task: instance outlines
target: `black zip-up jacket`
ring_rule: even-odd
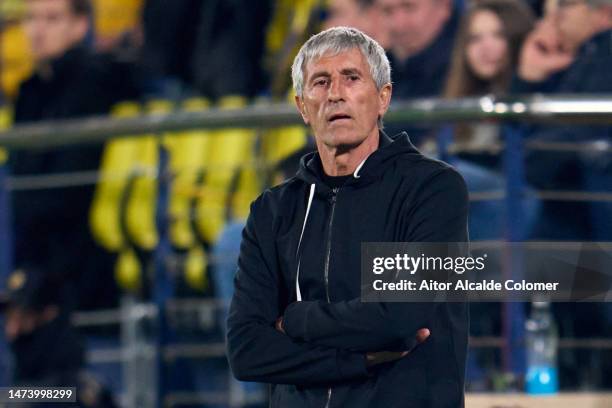
[[[360,246],[362,242],[467,242],[467,191],[462,177],[448,165],[425,157],[415,149],[404,132],[392,140],[381,132],[380,146],[342,187],[331,189],[322,182],[322,167],[318,153],[306,155],[296,176],[264,193],[254,202],[243,234],[234,294],[228,320],[228,356],[234,375],[241,380],[271,383],[271,407],[350,407],[463,407],[468,328],[467,304],[460,303],[360,303]],[[413,345],[416,331],[428,327],[432,335],[403,359],[366,369],[365,353],[386,350],[407,350]],[[274,328],[278,316],[284,316],[285,335]],[[299,267],[299,286],[295,282]]]

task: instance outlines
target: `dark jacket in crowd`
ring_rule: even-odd
[[[433,43],[417,54],[410,57],[404,61],[397,60],[392,53],[388,53],[393,73],[393,98],[398,99],[404,99],[430,97],[436,97],[440,95],[444,88],[457,29],[459,20],[459,11],[454,7],[451,16]]]
[[[458,6],[454,6],[452,11],[451,16],[438,36],[432,44],[417,54],[410,57],[404,61],[397,60],[392,53],[388,53],[393,75],[393,100],[402,100],[440,96],[444,88],[450,63],[454,40],[459,24],[460,14]],[[408,126],[404,124],[390,124],[385,126],[389,133],[393,134],[404,129],[408,132],[412,141],[419,146],[432,131],[432,127],[425,124],[412,124]]]
[[[553,75],[544,81],[538,82],[531,82],[522,80],[518,77],[514,78],[512,85],[512,93],[569,93],[592,94],[612,94],[612,29],[597,34],[580,47],[574,61],[568,68]]]
[[[23,82],[20,86],[15,106],[15,122],[19,123],[46,120],[74,118],[107,113],[112,106],[119,101],[133,99],[139,96],[136,84],[135,72],[130,65],[117,62],[109,56],[95,55],[84,47],[78,45],[50,64],[50,77],[47,78],[36,72]]]
[[[568,68],[553,75],[545,81],[537,82],[524,81],[517,76],[513,79],[512,92],[516,94],[542,93],[549,94],[612,94],[612,30],[607,30],[596,35],[588,41],[579,49],[574,61]],[[534,185],[543,188],[555,189],[560,187],[572,189],[580,188],[583,181],[581,163],[588,163],[589,167],[596,166],[602,169],[610,166],[609,153],[599,154],[592,153],[592,157],[579,157],[579,152],[535,152],[528,154],[528,177]],[[521,128],[526,137],[546,141],[582,141],[605,140],[612,141],[612,127],[605,125],[571,124],[555,125],[523,124]]]
[[[370,155],[361,169],[340,187],[331,188],[323,182],[325,178],[318,152],[304,156],[297,176],[263,193],[253,204],[243,235],[234,295],[228,318],[228,356],[234,375],[241,380],[271,383],[271,407],[463,407],[465,365],[468,330],[468,313],[465,303],[361,303],[360,298],[361,242],[467,242],[467,193],[464,181],[458,173],[444,163],[426,158],[414,148],[405,132],[391,139],[381,132],[380,148]],[[432,335],[405,358],[368,369],[364,353],[385,350],[406,350],[413,345],[417,330],[428,327]],[[285,335],[274,328],[276,319],[284,315]],[[296,278],[298,266],[301,301],[296,302]],[[314,198],[309,205],[309,194],[314,185]]]
[[[526,178],[531,185],[544,190],[572,190],[606,192],[612,191],[612,160],[608,151],[595,149],[582,151],[578,150],[566,151],[527,150],[526,155]],[[612,93],[612,30],[607,30],[596,35],[581,46],[576,55],[574,61],[568,68],[553,75],[543,82],[528,82],[515,77],[512,84],[512,92],[518,94],[536,93],[555,94],[580,94],[591,95]],[[604,202],[559,202],[549,201],[544,204],[543,217],[536,238],[607,241],[612,238],[611,234],[612,228],[609,205]],[[524,123],[518,126],[527,139],[535,139],[546,142],[581,142],[596,141],[606,143],[612,142],[612,127],[608,125],[589,125],[587,120],[584,124],[534,124]]]
[[[71,177],[72,185],[53,188],[58,181],[57,176],[65,173],[94,171],[98,169],[102,146],[87,144],[54,148],[47,150],[11,150],[9,166],[13,176],[28,176],[41,175],[49,177],[44,184],[39,186],[26,181],[12,193],[12,202],[15,258],[14,262],[17,267],[33,267],[79,280],[83,302],[80,306],[94,306],[95,301],[112,302],[114,295],[114,284],[109,274],[112,269],[110,261],[102,250],[97,248],[89,232],[88,217],[93,191],[95,177]],[[102,56],[95,56],[83,47],[76,47],[50,64],[50,75],[47,79],[36,72],[21,85],[15,107],[15,119],[17,123],[76,118],[98,114],[106,114],[115,103],[136,97],[138,93],[131,81],[133,72],[129,67]]]
[[[84,349],[80,337],[69,321],[69,314],[63,312],[59,317],[37,328],[29,334],[18,337],[11,345],[15,360],[13,386],[42,387],[76,387],[75,396],[77,401],[76,405],[86,408],[113,408],[117,406],[112,395],[108,389],[94,377],[84,372]],[[17,405],[21,407],[51,408],[74,407],[75,403],[64,403],[57,401],[53,403],[29,403]]]
[[[251,1],[247,0],[176,0],[172,1],[158,0],[146,0],[143,14],[145,41],[143,52],[143,63],[153,76],[178,78],[204,96],[214,99],[227,95],[240,95],[252,97],[266,89],[267,81],[264,74],[262,61],[265,45],[265,34],[272,11],[272,1],[268,0]]]

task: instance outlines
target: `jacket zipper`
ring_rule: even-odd
[[[339,188],[337,187],[332,189],[331,206],[331,212],[328,225],[327,249],[326,256],[324,272],[324,278],[326,293],[327,302],[330,303],[329,286],[329,269],[331,249],[332,226],[334,215],[336,202],[336,198]]]
[[[329,284],[329,271],[331,251],[332,226],[339,187],[332,188],[331,205],[331,212],[328,225],[327,248],[325,263],[324,274],[324,278],[326,294],[327,302],[330,303]],[[324,408],[329,408],[331,400],[332,392],[332,388],[328,387],[327,400]]]

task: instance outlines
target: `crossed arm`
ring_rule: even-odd
[[[250,217],[244,230],[238,271],[235,281],[235,290],[229,312],[227,341],[228,347],[228,358],[234,374],[239,380],[284,384],[316,385],[367,377],[372,374],[368,370],[369,366],[403,357],[407,353],[400,351],[393,353],[368,353],[349,350],[350,346],[340,344],[336,347],[293,339],[275,327],[276,320],[283,312],[279,276],[266,261],[267,244],[257,239],[254,217]],[[377,348],[369,351],[377,351],[383,349]]]
[[[271,215],[257,212],[260,200],[254,203],[244,231],[234,293],[228,320],[228,357],[235,376],[242,380],[305,385],[333,382],[365,377],[371,374],[367,369],[369,365],[401,358],[411,348],[429,335],[427,329],[435,311],[435,305],[431,303],[361,303],[359,299],[333,303],[310,301],[292,303],[285,311],[282,306],[286,303],[281,294],[281,273],[275,273],[273,240],[259,240],[258,231],[263,231],[262,236],[273,236]],[[413,241],[462,241],[466,239],[466,211],[461,209],[455,214],[441,216],[429,206],[421,206],[426,213],[419,215],[430,222],[421,223],[414,231],[407,231]],[[448,199],[448,196],[424,195],[423,199]],[[277,324],[278,318],[283,315],[281,323]],[[434,231],[447,231],[446,235]]]

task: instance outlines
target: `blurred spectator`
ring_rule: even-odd
[[[210,0],[175,0],[171,1],[159,0],[145,0],[142,13],[142,25],[144,40],[141,58],[142,65],[157,83],[153,85],[152,92],[164,94],[168,93],[166,77],[180,81],[180,84],[193,84],[193,76],[191,66],[198,28],[201,21],[202,10]]]
[[[612,2],[608,0],[559,0],[557,9],[542,19],[527,39],[522,49],[518,74],[518,79],[513,90],[524,92],[535,91],[540,92],[609,93],[612,88],[610,81],[610,62],[612,58],[609,47],[612,40]]]
[[[401,99],[436,96],[441,94],[449,65],[454,36],[457,29],[459,12],[453,5],[453,0],[376,0],[381,8],[389,34],[389,55],[393,73],[394,87],[393,92],[395,98]]]
[[[240,95],[253,98],[267,88],[267,80],[262,69],[262,58],[264,51],[265,35],[272,10],[273,0],[260,0],[256,1],[246,0],[228,2],[217,0],[204,2],[194,53],[192,69],[194,73],[195,88],[204,96],[215,98],[227,95]]]
[[[389,45],[389,35],[381,9],[376,3],[376,0],[330,0],[328,3],[328,14],[323,26],[323,30],[329,28],[336,26],[347,26],[357,28],[376,40],[383,48],[387,49]]]
[[[534,16],[530,9],[520,0],[482,0],[472,4],[462,19],[453,51],[451,69],[448,77],[444,97],[455,98],[482,95],[489,93],[501,94],[507,92],[522,42],[533,26]],[[504,191],[505,182],[499,171],[499,139],[501,128],[496,123],[456,124],[452,130],[454,140],[461,150],[455,159],[451,161],[465,177],[470,192]],[[471,203],[470,212],[470,235],[473,240],[498,239],[505,237],[504,208],[503,203],[498,200],[482,200]],[[538,206],[532,195],[528,195],[523,202],[524,226],[521,236],[528,234],[535,219]]]
[[[186,86],[206,97],[213,99],[228,95],[255,96],[266,88],[267,82],[262,69],[262,60],[266,28],[272,11],[272,0],[253,1],[241,0],[234,1],[206,0],[146,0],[143,14],[144,38],[143,63],[158,79],[170,78],[179,79],[178,88]],[[167,94],[167,85],[162,83],[159,87],[159,91]]]
[[[534,16],[530,9],[520,0],[484,0],[474,2],[462,18],[452,54],[452,60],[444,95],[451,98],[480,95],[490,93],[506,93],[515,68],[518,61],[518,57],[523,41],[534,25]]]
[[[583,1],[561,0],[557,9],[550,12],[529,35],[521,51],[518,74],[513,83],[513,91],[517,93],[528,93],[532,92],[598,94],[612,93],[612,0],[587,0]],[[612,165],[609,152],[604,149],[600,151],[594,150],[582,152],[532,152],[527,157],[527,176],[532,183],[543,189],[584,189],[592,191],[612,191]],[[598,240],[612,240],[612,203],[591,203],[586,211],[581,204],[571,203],[547,204],[554,207],[554,211],[546,211],[547,216],[542,225],[541,234],[550,239],[585,239],[589,237]],[[610,126],[525,126],[527,137],[545,141],[596,141],[607,147],[612,139],[612,130]],[[578,215],[583,214],[582,220]]]
[[[13,192],[13,216],[16,266],[31,264],[46,272],[63,275],[67,279],[79,280],[80,307],[110,306],[116,302],[117,294],[111,275],[112,267],[104,252],[96,247],[88,231],[87,222],[92,193],[91,176],[82,183],[74,183],[74,176],[58,176],[58,174],[97,170],[101,148],[97,147],[78,145],[43,151],[30,150],[10,152],[10,167],[14,176],[42,175],[59,177],[59,185],[65,185],[60,189],[46,185],[34,187],[30,184]],[[88,0],[26,0],[26,16],[24,24],[34,58],[35,72],[21,85],[15,108],[15,122],[70,118],[106,113],[115,102],[138,95],[131,83],[131,68],[113,61],[110,57],[93,55],[83,43],[90,30],[91,8]]]
[[[444,92],[445,98],[457,98],[478,96],[488,94],[504,94],[508,91],[522,42],[533,26],[535,18],[530,8],[521,0],[483,0],[472,2],[461,19],[452,54],[451,64]],[[458,153],[448,159],[465,178],[470,193],[503,192],[506,187],[506,181],[500,171],[501,137],[502,125],[480,121],[476,123],[453,125],[450,131]],[[470,202],[469,229],[471,240],[500,240],[508,237],[505,204],[504,200],[489,199]],[[501,312],[500,303],[482,303],[472,302],[470,306],[471,320],[470,333],[475,336],[496,336],[501,334],[500,320]],[[469,386],[472,391],[487,389],[486,372],[494,369],[499,364],[487,350],[475,349],[468,356],[468,370]],[[528,192],[522,202],[523,223],[520,234],[523,238],[529,234],[538,214],[539,202]]]
[[[385,24],[389,31],[389,50],[388,54],[393,74],[393,100],[403,100],[412,98],[435,97],[441,95],[450,62],[450,56],[459,18],[459,7],[453,5],[453,0],[376,0],[385,18]],[[397,123],[384,126],[391,135],[406,130],[414,144],[421,147],[434,130],[425,124],[404,124]]]
[[[77,400],[82,407],[110,408],[115,406],[110,394],[97,381],[81,372],[84,361],[83,347],[79,335],[70,323],[71,300],[72,294],[61,279],[35,269],[20,269],[10,275],[6,286],[6,290],[0,304],[5,314],[4,333],[14,355],[13,385],[18,386],[61,387],[77,387]],[[41,403],[30,405],[40,407]]]
[[[121,100],[133,98],[139,96],[131,81],[135,79],[128,67],[113,61],[110,57],[93,55],[84,44],[86,37],[90,31],[91,7],[88,0],[26,0],[26,15],[24,23],[24,29],[29,40],[35,66],[33,75],[21,84],[15,106],[15,121],[19,122],[76,117],[95,114],[106,113],[113,104]]]
[[[518,61],[518,56],[522,43],[534,25],[534,15],[522,0],[484,0],[473,3],[462,18],[452,54],[451,67],[447,78],[444,96],[448,98],[456,98],[495,94],[499,95],[507,93]],[[489,164],[493,160],[482,156],[489,149],[496,153],[494,145],[498,142],[499,126],[491,123],[481,123],[474,125],[455,125],[454,130],[454,138],[465,151],[462,156],[477,162]],[[469,154],[469,150],[478,150],[478,154],[474,155]]]
[[[556,9],[551,8],[528,37],[521,51],[518,74],[513,83],[513,91],[523,93],[539,92],[573,94],[612,94],[612,0],[559,0]],[[523,129],[527,138],[551,142],[590,142],[590,149],[566,151],[528,151],[526,159],[526,173],[528,181],[540,189],[556,191],[563,190],[602,193],[612,193],[612,157],[610,153],[612,126],[562,125],[524,125]],[[543,217],[535,234],[538,239],[610,241],[612,237],[612,203],[606,200],[586,202],[549,200],[544,203]],[[562,337],[609,337],[612,333],[612,306],[608,303],[557,303],[554,310]],[[601,372],[610,372],[612,362],[609,352],[604,351],[598,356],[591,351],[589,356],[585,350],[561,351],[559,358],[561,387],[570,384],[575,387],[612,386],[611,376],[592,376],[592,361],[599,361]],[[606,264],[601,266],[602,270],[610,266]]]
[[[77,373],[83,362],[83,348],[79,337],[69,324],[70,298],[68,289],[60,284],[61,279],[35,269],[20,269],[11,274],[7,282],[7,292],[3,304],[6,308],[4,332],[15,356],[14,373],[14,383],[18,385],[26,385],[71,386],[76,383]]]

